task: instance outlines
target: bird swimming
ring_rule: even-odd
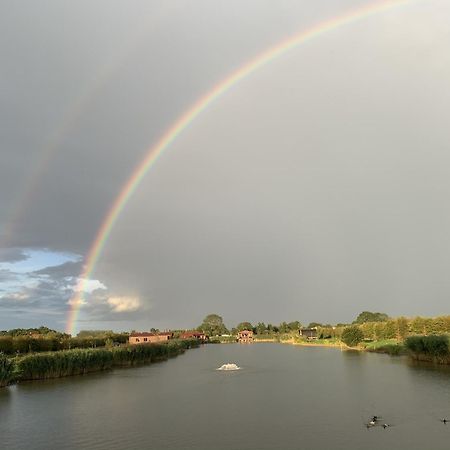
[[[447,424],[447,423],[449,420],[445,418],[442,418],[440,421],[445,424]]]

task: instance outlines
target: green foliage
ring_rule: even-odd
[[[255,328],[255,330],[256,334],[261,335],[266,333],[267,332],[267,328],[264,322],[258,322],[258,323]]]
[[[199,345],[198,340],[174,340],[168,342],[105,348],[76,349],[47,353],[39,353],[29,354],[9,360],[14,362],[15,367],[12,373],[20,380],[31,380],[55,378],[84,374],[91,372],[106,370],[115,367],[129,366],[163,360],[183,352],[187,349]],[[0,372],[2,367],[0,358]]]
[[[398,317],[396,321],[397,335],[397,339],[402,341],[406,338],[409,331],[409,327],[407,319],[404,317]]]
[[[77,335],[78,338],[103,338],[108,337],[112,334],[114,334],[112,330],[81,330]]]
[[[19,336],[29,336],[36,335],[45,336],[52,335],[60,337],[70,337],[65,333],[61,333],[55,330],[50,329],[47,327],[42,326],[38,328],[30,328],[26,329],[20,328],[0,331],[0,336],[10,336],[14,337]]]
[[[355,346],[360,342],[363,340],[364,336],[362,331],[356,326],[351,326],[344,329],[341,339],[347,345],[351,347]]]
[[[448,336],[444,335],[432,335],[428,336],[412,336],[407,338],[405,342],[405,347],[409,350],[414,354],[419,355],[428,355],[434,357],[444,357],[450,355],[449,344],[449,340]]]
[[[13,360],[0,353],[0,387],[6,386],[16,379],[16,369]]]
[[[314,328],[323,327],[323,324],[316,322],[311,322],[309,323],[307,328]]]
[[[222,317],[216,314],[210,314],[205,317],[201,325],[197,329],[202,332],[209,336],[219,336],[223,334],[228,334],[228,331],[225,325],[224,325]]]
[[[236,327],[237,330],[239,331],[248,330],[252,331],[253,329],[253,325],[249,322],[240,322]]]
[[[384,313],[375,312],[363,311],[358,316],[354,322],[354,323],[359,324],[360,324],[368,322],[383,322],[388,320],[388,315]]]
[[[91,348],[104,347],[107,343],[118,344],[124,344],[128,342],[128,334],[124,333],[114,333],[106,334],[102,337],[86,337],[73,337],[63,334],[56,335],[52,333],[33,335],[16,333],[14,334],[7,334],[0,336],[0,352],[9,355],[22,355],[27,353],[40,352],[47,352],[78,348]]]
[[[290,331],[296,331],[300,330],[302,326],[300,322],[298,321],[288,322],[288,327]]]

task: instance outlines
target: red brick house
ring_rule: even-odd
[[[205,341],[209,339],[208,336],[201,332],[193,331],[188,331],[184,332],[180,335],[180,339],[195,339]]]
[[[249,330],[243,330],[238,332],[238,337],[237,335],[238,342],[243,343],[253,342],[253,331]]]
[[[149,343],[162,342],[167,341],[173,338],[173,333],[171,332],[154,333],[148,332],[144,332],[140,333],[134,333],[130,334],[129,339],[129,344],[140,344]]]

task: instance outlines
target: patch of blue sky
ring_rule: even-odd
[[[28,258],[24,260],[11,263],[6,262],[4,263],[0,263],[0,269],[4,269],[19,274],[24,274],[39,270],[48,267],[61,265],[67,262],[76,262],[81,260],[81,256],[76,254],[64,252],[57,252],[45,249],[35,250],[37,249],[30,249],[25,251]]]

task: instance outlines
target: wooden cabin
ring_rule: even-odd
[[[309,340],[317,339],[317,329],[315,328],[303,328],[299,330],[300,337],[301,336]]]

